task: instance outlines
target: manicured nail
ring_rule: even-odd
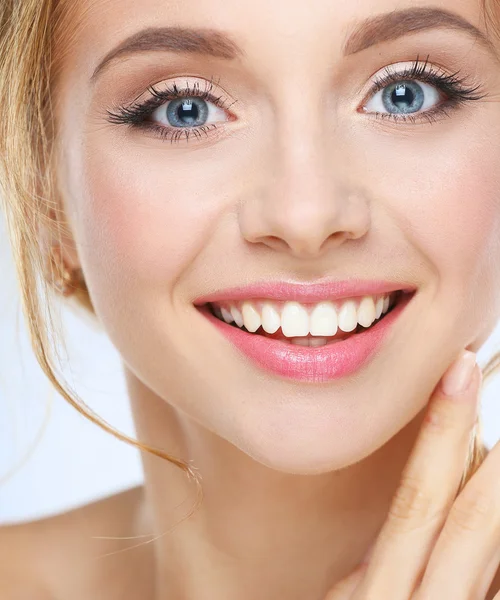
[[[472,352],[465,350],[457,360],[453,363],[445,374],[442,379],[442,390],[447,395],[463,394],[468,388],[471,382],[474,369],[476,365],[476,354]]]

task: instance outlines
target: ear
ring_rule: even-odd
[[[37,232],[40,248],[43,254],[44,259],[47,260],[53,246],[59,247],[65,263],[71,270],[81,268],[74,236],[66,219],[61,214],[57,215],[55,210],[51,208],[41,216],[43,217],[37,225]]]

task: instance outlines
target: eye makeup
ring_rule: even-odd
[[[429,62],[429,57],[424,61],[417,56],[416,60],[400,68],[397,63],[387,66],[374,77],[370,90],[357,110],[369,118],[389,119],[394,122],[431,123],[449,115],[465,104],[486,98],[481,85],[471,82],[459,72],[447,73]],[[150,132],[156,137],[173,144],[193,137],[199,140],[204,136],[208,138],[227,121],[236,120],[229,110],[237,101],[230,99],[212,80],[185,81],[181,84],[176,81],[161,89],[150,85],[147,89],[150,95],[146,100],[107,111],[107,120],[111,123]],[[164,126],[151,119],[157,109],[165,106],[169,123]],[[385,110],[369,110],[370,101],[379,93],[383,93]],[[440,100],[424,110],[420,108],[430,103],[424,101],[429,89]],[[208,121],[216,110],[227,115],[215,122]],[[417,110],[413,110],[412,102],[417,95],[423,100],[416,104]],[[391,112],[388,100],[394,100],[395,111]]]

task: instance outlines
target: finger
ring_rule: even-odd
[[[330,590],[325,599],[326,600],[350,600],[354,592],[359,585],[366,571],[368,564],[361,564],[351,574],[339,582]]]
[[[458,490],[468,452],[471,430],[476,420],[478,389],[481,379],[481,372],[475,361],[476,355],[465,350],[460,358],[448,370],[444,379],[448,380],[462,365],[472,376],[467,390],[450,396],[444,392],[442,380],[432,394],[423,424],[402,475],[400,483],[392,501],[388,515],[373,549],[373,554],[365,576],[353,598],[375,597],[407,600],[420,580],[435,542],[444,523]]]
[[[485,598],[475,593],[481,590],[488,590],[494,578],[500,558],[500,482],[498,475],[500,468],[500,443],[497,443],[454,502],[432,554],[422,584],[422,597],[433,597],[438,589],[457,600],[468,598]],[[450,578],[452,571],[454,575]]]
[[[498,551],[489,565],[485,570],[482,580],[479,584],[478,587],[477,597],[481,600],[488,600],[496,590],[500,590],[500,573],[499,569],[500,561],[500,546]],[[492,581],[496,584],[494,588],[492,588]]]

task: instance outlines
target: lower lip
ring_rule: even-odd
[[[261,335],[249,333],[220,320],[211,313],[207,305],[198,308],[230,342],[260,367],[274,374],[293,380],[313,382],[323,382],[342,378],[353,374],[363,366],[375,355],[394,324],[415,294],[404,294],[398,301],[395,307],[380,321],[374,326],[343,341],[319,347],[309,347],[297,346],[287,342],[271,339]]]

